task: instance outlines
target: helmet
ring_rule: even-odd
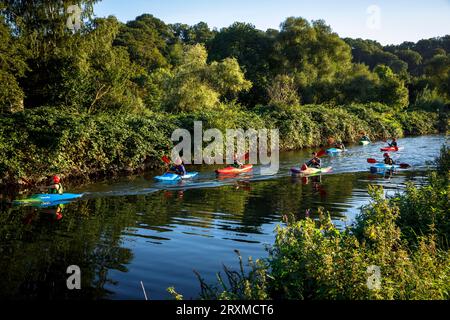
[[[57,184],[60,183],[60,177],[56,175],[54,176],[53,177],[53,182]]]
[[[393,141],[396,141],[398,139],[394,138],[393,137]]]
[[[390,154],[388,153],[384,153],[384,155],[382,156],[386,157],[390,157]]]

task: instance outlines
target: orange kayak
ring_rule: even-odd
[[[216,173],[219,174],[236,174],[248,172],[252,170],[253,166],[254,165],[249,164],[248,165],[244,165],[242,168],[228,167],[221,169],[216,170]]]

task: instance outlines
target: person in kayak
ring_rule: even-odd
[[[398,146],[396,138],[393,138],[392,142],[390,143],[389,144],[390,147],[394,147],[397,148]]]
[[[335,142],[334,147],[337,149],[339,149],[344,151],[345,149],[345,148],[344,144],[340,141],[336,143]]]
[[[361,141],[366,141],[370,142],[371,141],[368,136],[364,134],[360,140]]]
[[[321,167],[321,159],[318,157],[316,152],[312,152],[313,158],[303,165],[301,169],[304,171],[305,170],[309,167],[320,169]]]
[[[60,181],[61,180],[59,176],[55,175],[52,179],[53,180],[53,184],[45,188],[47,189],[49,194],[63,194],[64,192],[63,186],[62,185]]]
[[[237,155],[236,153],[234,156],[234,162],[232,166],[232,167],[239,168],[239,169],[243,167],[244,164],[240,161],[238,156]]]
[[[395,163],[395,161],[391,158],[389,153],[384,153],[383,158],[384,156],[384,163],[387,165],[394,165]]]
[[[171,172],[181,176],[183,176],[186,174],[186,170],[184,166],[183,161],[179,158],[177,158],[174,163],[174,164],[169,170],[169,172]]]

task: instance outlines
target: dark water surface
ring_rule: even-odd
[[[383,185],[388,193],[400,192],[408,180],[419,184],[426,183],[426,175],[445,140],[445,136],[424,136],[400,139],[399,144],[404,150],[394,154],[394,158],[413,166],[410,170],[401,171],[389,178],[369,173],[367,158],[375,157],[381,160],[380,143],[367,146],[351,146],[343,156],[324,158],[324,165],[334,167],[331,174],[305,179],[290,176],[289,169],[308,158],[311,150],[280,154],[280,172],[273,176],[261,176],[257,167],[253,173],[226,179],[217,178],[211,167],[193,168],[201,173],[197,179],[179,184],[155,184],[152,177],[158,173],[89,185],[82,188],[66,191],[87,193],[83,199],[60,207],[14,207],[4,204],[0,211],[0,266],[3,274],[0,280],[0,298],[21,299],[41,298],[48,299],[144,299],[140,281],[144,283],[150,300],[171,298],[165,288],[172,286],[186,298],[196,298],[199,292],[199,284],[193,272],[197,271],[210,282],[215,282],[215,274],[224,265],[237,267],[238,261],[234,250],[239,250],[245,259],[250,256],[256,258],[268,256],[264,246],[273,244],[275,227],[280,224],[282,215],[291,213],[303,218],[307,209],[317,212],[319,206],[331,212],[333,220],[341,228],[351,224],[360,207],[369,201],[367,190],[369,184]],[[77,264],[81,269],[82,289],[78,291],[68,291],[66,285],[66,267]]]

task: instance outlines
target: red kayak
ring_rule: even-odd
[[[219,174],[236,174],[248,172],[252,170],[253,166],[254,165],[249,164],[248,165],[244,165],[242,168],[230,167],[225,168],[216,170],[216,173]]]
[[[386,147],[379,149],[384,152],[388,151],[395,152],[396,152],[403,149],[404,148],[398,147]]]

